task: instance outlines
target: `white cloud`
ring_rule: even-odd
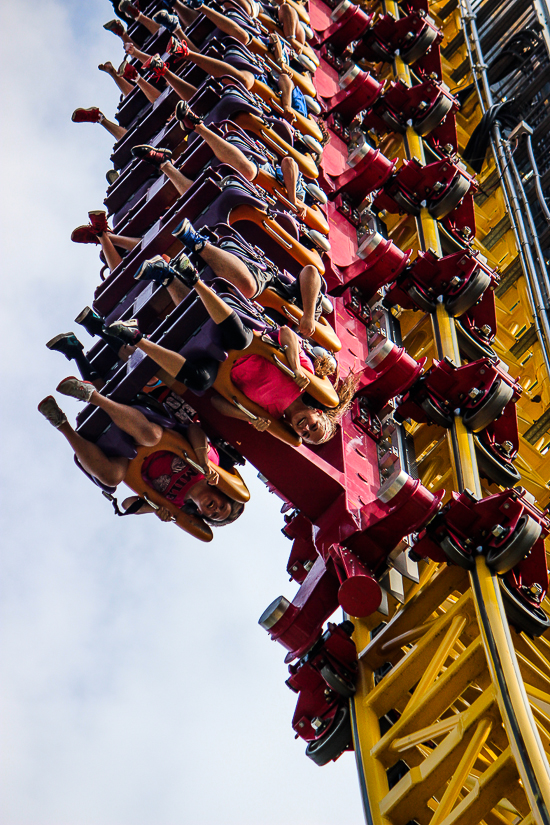
[[[121,57],[120,42],[100,26],[112,16],[110,3],[73,0],[45,0],[36,4],[3,4],[3,157],[2,246],[4,269],[2,312],[3,357],[2,568],[2,756],[0,808],[4,825],[174,825],[189,821],[199,825],[277,823],[300,825],[363,821],[352,754],[321,770],[304,757],[304,743],[294,741],[290,724],[296,697],[285,686],[284,650],[256,625],[259,614],[279,593],[294,594],[284,569],[291,543],[281,536],[277,501],[248,473],[254,497],[240,523],[219,532],[213,544],[205,547],[153,518],[115,519],[108,503],[74,466],[68,445],[36,412],[36,403],[73,369],[59,354],[48,352],[43,343],[54,334],[74,328],[72,319],[92,298],[99,271],[97,248],[70,243],[70,231],[103,201],[112,139],[98,125],[70,123],[75,107],[97,105],[108,115],[115,112],[118,94],[109,78],[96,72],[98,62]],[[66,412],[73,418],[79,405],[66,399]]]

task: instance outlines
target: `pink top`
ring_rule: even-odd
[[[305,391],[298,388],[294,381],[268,360],[258,355],[250,355],[236,361],[231,371],[231,378],[236,387],[242,391],[249,399],[262,407],[274,418],[281,418],[288,406]],[[300,348],[300,365],[311,373],[315,372],[311,361]]]
[[[149,455],[142,464],[141,472],[143,480],[151,487],[179,508],[183,506],[192,487],[205,478],[204,474],[200,473],[186,463],[184,459],[169,451],[158,451]],[[219,465],[219,457],[217,452],[210,444],[207,458],[214,464]]]

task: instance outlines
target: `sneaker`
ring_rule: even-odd
[[[59,428],[63,424],[67,423],[68,419],[62,410],[61,410],[53,396],[47,396],[38,404],[38,410],[55,428]]]
[[[72,376],[61,381],[55,390],[62,394],[88,403],[95,389],[94,385],[89,382],[80,379]]]
[[[179,19],[176,15],[172,14],[165,10],[158,12],[152,16],[153,21],[164,28],[172,34],[180,25]]]
[[[201,8],[203,4],[203,0],[182,0],[183,4],[188,8],[193,10],[197,10]]]
[[[109,185],[110,186],[111,186],[115,183],[118,178],[120,173],[116,170],[112,169],[107,171],[106,175],[106,179]]]
[[[189,105],[186,101],[181,100],[178,103],[175,110],[176,117],[179,122],[187,128],[193,130],[198,125],[203,124],[203,119],[192,111]]]
[[[103,115],[97,107],[91,107],[86,109],[82,108],[78,108],[72,113],[71,120],[76,123],[88,122],[93,123],[97,123],[101,122]]]
[[[136,68],[133,64],[126,63],[122,72],[120,73],[122,78],[128,81],[135,81],[139,78],[139,74]]]
[[[208,239],[195,230],[189,219],[185,218],[182,222],[172,233],[180,241],[193,252],[201,252],[204,248],[208,240]]]
[[[134,279],[139,281],[144,280],[154,281],[158,284],[167,287],[178,274],[163,257],[159,255],[151,259],[144,262],[140,268],[134,275]]]
[[[152,71],[156,79],[164,76],[167,70],[167,66],[158,54],[155,54],[148,59],[143,65],[143,69]]]
[[[96,210],[94,211],[90,211],[88,214],[90,220],[90,224],[96,233],[101,234],[106,232],[110,232],[107,221],[107,213],[103,210]]]
[[[175,272],[177,278],[184,283],[188,287],[192,289],[199,279],[198,272],[185,253],[181,252],[178,256],[171,261],[171,266]]]
[[[172,36],[168,44],[167,50],[171,55],[176,56],[180,58],[187,58],[189,54],[189,48],[186,42],[180,40],[176,37]]]
[[[137,20],[140,14],[140,10],[129,0],[120,0],[118,7],[118,11],[123,14],[127,17]]]
[[[138,328],[138,324],[137,320],[133,319],[126,322],[120,321],[114,322],[106,328],[106,331],[120,339],[125,344],[135,345],[144,337]]]
[[[109,31],[118,36],[121,37],[127,32],[123,24],[120,20],[112,20],[102,26],[107,31]]]
[[[103,330],[104,319],[99,315],[90,307],[86,306],[75,319],[75,322],[84,327],[89,334],[93,337],[100,334]]]
[[[83,351],[83,344],[78,340],[73,332],[67,332],[69,333],[59,334],[46,343],[46,347],[51,350],[57,351],[65,355],[68,360],[72,359]]]
[[[162,148],[157,148],[146,144],[132,147],[131,152],[133,156],[146,162],[158,168],[167,161],[171,160],[172,156],[171,150]]]
[[[99,244],[100,242],[96,230],[90,225],[84,225],[76,228],[71,234],[71,239],[73,242],[87,244]]]

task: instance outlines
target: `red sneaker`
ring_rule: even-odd
[[[135,66],[129,63],[127,63],[121,76],[125,79],[129,81],[135,81],[139,78],[139,74]]]
[[[103,25],[104,29],[111,32],[117,36],[122,37],[126,33],[126,29],[121,21],[114,19]]]
[[[172,36],[168,44],[168,50],[170,54],[179,58],[187,58],[189,54],[189,48],[186,42],[179,40],[176,36]]]
[[[143,69],[148,69],[152,71],[157,79],[165,75],[167,70],[165,62],[161,59],[159,54],[155,54],[148,59],[143,65]]]
[[[107,221],[107,213],[103,210],[96,210],[94,211],[90,211],[88,214],[90,221],[91,226],[95,232],[99,234],[110,231]]]
[[[84,225],[76,228],[71,235],[71,240],[77,243],[92,244],[100,244],[96,231],[92,225]]]
[[[128,0],[120,0],[118,7],[118,11],[125,15],[134,19],[135,20],[139,17],[140,13],[139,9],[132,3]]]
[[[74,111],[71,117],[71,120],[76,123],[88,122],[93,123],[99,123],[103,117],[103,116],[98,107],[91,107],[87,109],[79,108]]]

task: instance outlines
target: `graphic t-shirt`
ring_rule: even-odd
[[[158,451],[149,455],[143,463],[141,471],[144,482],[161,494],[169,501],[179,508],[183,506],[192,487],[206,476],[188,465],[183,458],[169,451]],[[219,457],[217,451],[210,444],[207,458],[214,464],[219,465]]]
[[[234,384],[252,401],[258,404],[274,418],[281,418],[288,406],[300,396],[303,392],[290,377],[283,373],[279,368],[263,357],[256,355],[250,355],[236,361],[231,371],[231,378]],[[300,349],[300,363],[302,367],[312,373],[314,372],[311,360]]]

